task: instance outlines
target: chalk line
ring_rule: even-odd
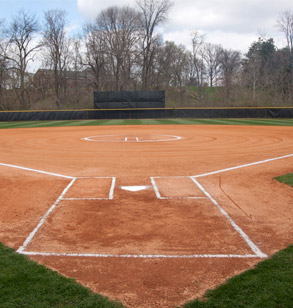
[[[151,181],[152,184],[157,198],[160,199],[162,198],[159,192],[158,188],[154,179],[154,177],[150,177]]]
[[[86,200],[109,200],[109,198],[96,198],[92,197],[94,198],[62,198],[62,200],[72,201],[79,200],[85,201]]]
[[[35,228],[26,239],[23,244],[23,245],[18,248],[17,252],[19,253],[23,252],[26,247],[31,241],[35,235],[42,226],[47,218],[49,216],[59,203],[63,197],[76,180],[77,179],[73,178],[60,195],[55,202],[43,216],[38,224]]]
[[[189,199],[205,199],[208,197],[204,196],[181,196],[167,197],[163,197],[160,193],[157,185],[155,179],[159,179],[164,178],[166,179],[171,178],[171,179],[176,178],[191,178],[190,176],[166,176],[160,177],[156,176],[158,177],[150,177],[153,188],[155,192],[157,198],[163,200],[184,199],[182,200]],[[194,181],[192,179],[190,180]]]
[[[244,255],[236,254],[203,254],[181,255],[168,255],[158,254],[154,255],[148,254],[120,254],[122,255],[116,254],[103,254],[81,253],[65,253],[43,252],[38,252],[22,251],[21,254],[33,256],[53,256],[76,257],[81,257],[104,258],[146,258],[144,259],[150,258],[154,258],[177,259],[181,259],[186,258],[190,259],[197,258],[250,258],[259,258],[259,256],[255,254],[248,254]]]
[[[112,182],[109,194],[109,199],[113,199],[114,197],[114,191],[116,180],[116,178],[114,177],[112,177]]]
[[[197,180],[191,177],[191,178],[194,182],[202,191],[211,201],[219,210],[226,218],[230,223],[233,227],[240,235],[248,245],[251,249],[258,257],[262,258],[266,258],[268,256],[262,252],[251,240],[248,236],[233,220],[228,214],[219,204],[204,188]]]
[[[251,166],[265,163],[269,162],[286,158],[293,157],[293,154],[289,154],[289,155],[282,156],[274,158],[264,160],[255,162],[242,165],[228,168],[215,171],[201,174],[192,176],[190,177],[192,178],[205,177],[203,176],[213,175],[219,173],[225,172],[238,169],[247,167]]]
[[[22,170],[34,172],[49,175],[59,177],[70,179],[74,179],[74,177],[62,175],[60,174],[49,172],[44,171],[36,169],[28,168],[20,166],[8,164],[2,163],[0,163],[0,165],[7,167],[15,168],[16,169],[20,169]]]
[[[98,142],[128,142],[128,139],[131,138],[137,142],[141,143],[148,142],[157,142],[174,141],[182,139],[184,139],[180,136],[170,135],[152,134],[154,135],[142,136],[135,136],[115,135],[101,135],[86,137],[81,139],[81,140]],[[111,137],[115,137],[113,138],[111,140]],[[118,138],[118,139],[115,138],[119,137]],[[157,139],[154,138],[159,138]]]

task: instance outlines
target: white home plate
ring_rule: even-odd
[[[121,189],[131,191],[133,192],[138,191],[144,190],[149,188],[149,186],[121,186]]]
[[[140,135],[134,135],[128,134],[130,135],[104,135],[92,136],[83,138],[81,139],[86,141],[105,142],[124,142],[131,143],[136,142],[134,143],[153,142],[174,141],[182,139],[183,138],[179,136],[169,135],[154,134]]]

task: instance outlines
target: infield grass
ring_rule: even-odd
[[[74,126],[118,125],[241,125],[264,126],[293,126],[293,119],[125,119],[127,120],[120,119],[115,120],[72,120],[46,121],[30,121],[0,122],[0,129],[15,128],[43,127],[51,127]]]

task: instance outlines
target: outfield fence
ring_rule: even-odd
[[[225,108],[218,107],[216,108],[142,108],[120,109],[92,109],[70,110],[47,110],[25,111],[0,111],[0,121],[31,121],[54,120],[75,120],[108,119],[151,119],[174,118],[293,118],[293,107],[263,107],[245,108],[239,107]]]

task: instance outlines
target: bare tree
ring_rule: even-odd
[[[245,64],[243,72],[242,72],[245,79],[245,83],[251,86],[252,94],[252,101],[255,102],[256,100],[256,96],[257,90],[259,86],[261,77],[260,70],[261,72],[261,60],[260,56],[255,57],[249,61],[245,61],[244,64]]]
[[[284,33],[287,41],[287,46],[290,52],[290,60],[291,80],[291,86],[293,89],[293,11],[287,10],[282,13],[278,20],[278,26],[280,31]]]
[[[192,57],[191,68],[190,77],[192,84],[198,87],[198,97],[199,101],[201,101],[203,97],[203,88],[205,83],[206,75],[206,69],[205,64],[203,58],[204,36],[205,35],[202,35],[196,31],[192,35]]]
[[[245,58],[242,62],[242,75],[244,79],[245,84],[252,90],[252,98],[253,102],[256,102],[257,93],[258,88],[267,89],[272,87],[272,81],[274,80],[274,76],[276,72],[275,61],[274,56],[276,49],[273,39],[267,39],[259,38],[258,41],[252,43],[247,54],[245,54]]]
[[[176,86],[176,79],[174,75],[174,70],[172,66],[173,66],[175,59],[175,55],[177,46],[174,42],[170,42],[166,41],[165,44],[158,49],[158,57],[157,61],[158,65],[158,82],[159,80],[158,86],[163,88],[166,89],[171,86]]]
[[[74,37],[76,38],[72,38],[70,46],[70,51],[69,62],[70,60],[69,66],[70,70],[74,73],[74,82],[73,86],[76,87],[78,87],[79,81],[78,82],[79,77],[81,74],[80,73],[84,67],[82,59],[81,50],[82,46],[81,45],[82,43],[80,38],[78,37]]]
[[[66,72],[68,68],[69,56],[69,48],[70,44],[69,40],[66,35],[66,27],[67,23],[66,18],[66,12],[62,10],[50,10],[45,13],[44,29],[43,38],[44,44],[47,50],[47,66],[53,70],[54,78],[54,85],[56,101],[57,108],[61,108],[62,104],[62,98],[64,98],[66,93]]]
[[[241,60],[240,52],[232,50],[222,49],[219,55],[219,59],[221,72],[222,83],[225,89],[225,94],[227,99],[230,99],[232,87],[235,82],[238,73],[240,68]]]
[[[282,13],[278,20],[278,27],[280,31],[284,33],[287,41],[287,45],[290,50],[293,50],[293,11],[287,10]]]
[[[141,43],[142,55],[142,72],[141,76],[142,82],[142,89],[145,90],[149,87],[149,81],[151,69],[154,59],[156,49],[155,49],[157,37],[155,32],[157,27],[162,23],[166,21],[168,12],[173,4],[169,0],[137,0],[137,4],[141,12],[140,19],[142,30],[142,39]]]
[[[136,60],[137,54],[137,49],[139,25],[139,15],[137,11],[129,7],[116,7],[114,6],[102,11],[97,18],[96,23],[99,34],[99,39],[103,50],[107,56],[112,75],[114,78],[114,86],[115,90],[122,90],[129,87],[131,83],[132,73],[132,69]]]
[[[100,31],[95,23],[89,23],[84,26],[85,38],[85,43],[86,51],[83,63],[91,69],[94,79],[94,88],[99,91],[103,90],[105,84],[106,74],[106,60],[107,56],[105,54],[105,47],[103,41],[102,32]]]
[[[42,44],[36,39],[36,35],[39,29],[39,25],[34,15],[32,15],[27,12],[21,9],[13,19],[7,31],[8,39],[8,47],[6,57],[10,63],[10,69],[16,71],[19,80],[17,86],[20,90],[16,89],[21,109],[28,109],[30,106],[30,98],[28,89],[26,85],[28,76],[27,71],[28,65],[30,61],[33,61],[34,57],[34,53],[40,48]]]
[[[203,59],[206,67],[206,72],[209,82],[209,86],[212,87],[216,84],[219,73],[220,72],[219,67],[220,63],[219,62],[219,54],[222,46],[218,45],[209,43],[204,43],[202,54]]]
[[[186,50],[186,48],[182,45],[178,46],[173,42],[166,41],[164,45],[160,48],[158,58],[158,62],[159,66],[158,69],[158,73],[161,77],[161,82],[160,86],[163,86],[166,90],[169,86],[182,88],[186,83],[189,76],[189,72],[188,67],[189,69],[190,52]]]
[[[5,57],[5,49],[4,30],[3,26],[4,24],[4,20],[0,20],[0,110],[4,110],[4,92],[6,76],[7,69],[7,65]]]
[[[84,65],[82,59],[82,41],[79,35],[71,38],[70,42],[70,46],[69,67],[68,65],[69,70],[66,75],[67,79],[67,88],[71,89],[67,91],[66,96],[67,102],[68,102],[76,106],[80,105],[82,97],[85,95],[83,89],[88,86],[89,82],[89,74],[84,69]]]

